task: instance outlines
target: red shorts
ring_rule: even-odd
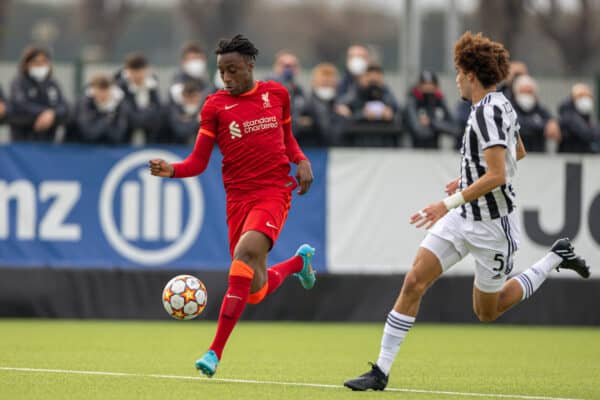
[[[236,246],[241,236],[248,231],[257,231],[266,235],[271,241],[271,247],[273,247],[285,223],[291,203],[292,195],[291,190],[282,190],[273,192],[259,196],[244,196],[239,199],[228,199],[227,206],[227,221],[229,233],[229,237],[230,253],[232,257]]]

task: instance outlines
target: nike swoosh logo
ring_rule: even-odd
[[[229,110],[237,106],[238,106],[238,104],[234,104],[232,105],[228,105],[224,107],[226,109],[224,110]]]
[[[233,298],[241,300],[244,300],[241,297],[228,294],[224,297],[229,298]]]
[[[266,222],[266,226],[270,228],[277,229],[278,229],[278,227],[274,225],[269,222]]]

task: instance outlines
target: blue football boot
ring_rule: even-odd
[[[219,360],[216,354],[213,350],[208,350],[202,357],[195,362],[195,368],[208,377],[212,377],[215,373],[219,363]]]
[[[315,272],[312,267],[312,258],[315,252],[314,248],[307,244],[303,244],[297,249],[296,255],[302,257],[303,261],[303,267],[301,271],[293,274],[299,278],[300,282],[305,289],[310,289],[314,286],[316,281]]]

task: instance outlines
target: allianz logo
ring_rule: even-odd
[[[105,179],[100,192],[99,208],[100,224],[107,240],[118,253],[132,261],[146,265],[160,265],[171,261],[182,255],[195,241],[202,225],[204,210],[204,200],[201,187],[197,179],[185,179],[174,181],[158,178],[150,175],[147,168],[148,159],[161,158],[171,162],[180,160],[175,154],[160,150],[143,150],[126,156],[113,166]],[[152,242],[165,242],[161,247],[148,249],[137,245],[137,241]],[[184,203],[184,195],[187,195],[188,213],[187,224],[183,227]],[[133,170],[138,179],[126,179]],[[120,203],[120,214],[116,215],[114,207]]]
[[[151,176],[147,168],[147,161],[152,158],[162,158],[170,162],[179,160],[176,154],[160,150],[143,150],[125,156],[110,169],[101,187],[97,207],[91,202],[81,203],[82,191],[96,192],[97,188],[86,188],[81,182],[72,180],[45,180],[36,184],[24,178],[11,181],[0,180],[0,240],[14,239],[23,241],[74,242],[93,239],[85,235],[86,224],[95,224],[95,218],[89,218],[89,214],[97,211],[101,228],[110,246],[122,256],[135,263],[146,265],[160,265],[175,260],[193,245],[201,228],[204,214],[204,197],[198,179],[167,180]]]

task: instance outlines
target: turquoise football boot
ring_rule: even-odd
[[[312,258],[315,252],[314,248],[307,244],[303,244],[297,249],[296,255],[302,257],[303,261],[303,267],[301,271],[293,274],[299,278],[300,282],[305,289],[310,289],[314,286],[316,281],[315,272],[312,267]]]
[[[213,350],[208,350],[202,357],[195,362],[195,368],[208,377],[212,377],[215,373],[219,363],[219,360],[216,354]]]

